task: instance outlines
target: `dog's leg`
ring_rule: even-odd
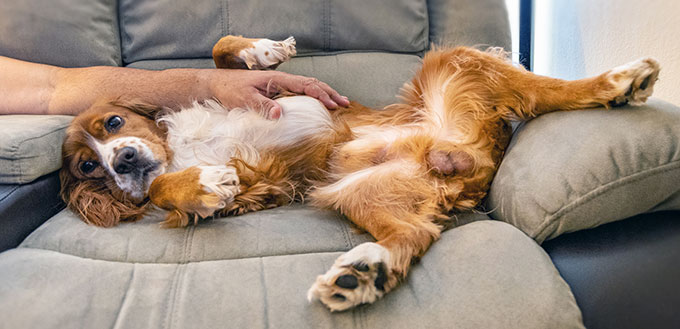
[[[149,198],[154,205],[169,211],[168,215],[162,225],[166,227],[183,227],[188,225],[192,216],[195,224],[199,217],[207,217],[212,215],[217,211],[223,209],[232,203],[235,196],[240,192],[239,179],[235,168],[228,166],[194,166],[178,172],[164,174],[156,178],[151,185],[149,191]]]
[[[470,48],[460,47],[458,48],[432,51],[425,56],[423,66],[403,95],[409,103],[416,105],[424,101],[433,109],[439,92],[443,88],[445,107],[451,109],[467,104],[473,99],[479,102],[488,115],[500,115],[508,120],[516,118],[527,120],[545,113],[561,110],[573,110],[621,105],[628,103],[632,105],[640,105],[651,95],[660,70],[659,62],[650,58],[645,58],[617,67],[598,76],[579,80],[569,81],[536,75],[510,63],[502,52],[496,51],[484,52]]]
[[[220,211],[220,215],[241,215],[246,213],[260,210],[273,208],[292,203],[295,198],[295,193],[296,183],[289,178],[288,167],[284,161],[275,156],[261,155],[260,161],[255,165],[251,165],[240,159],[233,159],[229,164],[235,168],[240,180],[240,187],[241,193],[235,196],[233,201],[226,207]]]
[[[627,104],[640,105],[646,101],[648,97],[652,95],[654,85],[657,80],[660,69],[659,63],[651,58],[644,58],[615,68],[595,77],[572,81],[568,81],[536,75],[530,72],[512,67],[514,72],[509,73],[507,81],[513,96],[522,98],[523,102],[517,113],[523,119],[558,110],[572,110],[592,108],[602,106],[607,107]]]
[[[342,212],[354,223],[374,236],[378,243],[364,243],[341,255],[328,272],[319,276],[308,292],[309,300],[318,299],[333,311],[341,311],[361,304],[372,303],[394,288],[407,274],[412,261],[423,255],[432,243],[439,238],[441,228],[432,221],[438,214],[433,200],[435,193],[434,188],[426,178],[422,167],[418,162],[410,160],[394,160],[347,175],[333,184],[318,189],[311,193],[312,202],[319,206],[336,209]]]
[[[296,54],[295,39],[291,37],[281,41],[275,41],[267,39],[253,39],[230,35],[222,38],[216,43],[213,49],[212,55],[217,68],[246,69],[262,70],[263,69],[274,69],[280,64],[288,60]]]

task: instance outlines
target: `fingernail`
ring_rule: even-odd
[[[270,109],[269,114],[270,119],[276,119],[280,118],[281,114],[281,109],[275,107]]]
[[[333,109],[338,107],[338,104],[335,102],[331,100],[330,101],[330,105],[332,105],[328,108]]]

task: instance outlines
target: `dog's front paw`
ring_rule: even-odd
[[[220,209],[224,208],[233,201],[235,196],[240,192],[239,179],[235,168],[228,166],[199,166],[198,168],[201,170],[199,178],[199,183],[202,189],[206,192],[218,196],[219,200],[216,206]]]
[[[312,301],[318,299],[332,311],[342,311],[360,305],[374,302],[392,289],[399,281],[389,268],[389,261],[390,255],[388,250],[376,243],[365,243],[356,247],[339,257],[328,272],[318,277],[308,292],[308,301]]]
[[[615,106],[619,106],[627,104],[634,105],[641,105],[652,95],[654,85],[657,81],[660,70],[660,65],[654,58],[645,58],[614,68],[609,72],[608,77],[619,93],[615,98],[610,101],[610,105]]]
[[[149,190],[149,199],[155,205],[170,212],[162,224],[166,227],[182,227],[188,224],[192,216],[195,223],[200,218],[211,216],[217,211],[226,208],[234,199],[235,195],[240,192],[239,180],[235,168],[227,166],[199,166],[188,168],[182,171],[161,175],[153,181]]]

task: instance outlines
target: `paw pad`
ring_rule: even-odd
[[[326,274],[318,276],[316,281],[307,293],[310,300],[318,299],[332,311],[342,311],[361,304],[373,303],[397,284],[397,277],[388,269],[389,257],[389,252],[381,246],[375,243],[366,243],[356,247],[338,258],[335,263]]]

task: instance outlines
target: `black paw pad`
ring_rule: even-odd
[[[629,103],[627,99],[621,102],[618,102],[615,100],[610,101],[609,104],[610,106],[614,107],[618,107],[623,106]]]
[[[346,299],[347,298],[343,295],[338,293],[332,295],[333,298],[338,300],[341,301],[345,301]]]
[[[651,75],[645,78],[640,85],[640,87],[638,87],[642,90],[645,90],[649,85],[651,77]]]
[[[342,288],[349,289],[354,289],[359,286],[358,285],[358,281],[356,277],[352,275],[345,275],[338,277],[335,283],[338,286]]]
[[[628,89],[625,94],[625,96],[629,96],[632,95],[633,90],[633,86],[631,85]]]
[[[385,290],[384,285],[386,283],[387,279],[387,274],[385,269],[385,265],[383,263],[379,263],[377,266],[377,276],[375,281],[374,282],[376,289],[383,291]]]
[[[355,269],[360,272],[365,272],[369,271],[369,267],[367,264],[361,263],[356,263],[352,265],[354,269]]]

